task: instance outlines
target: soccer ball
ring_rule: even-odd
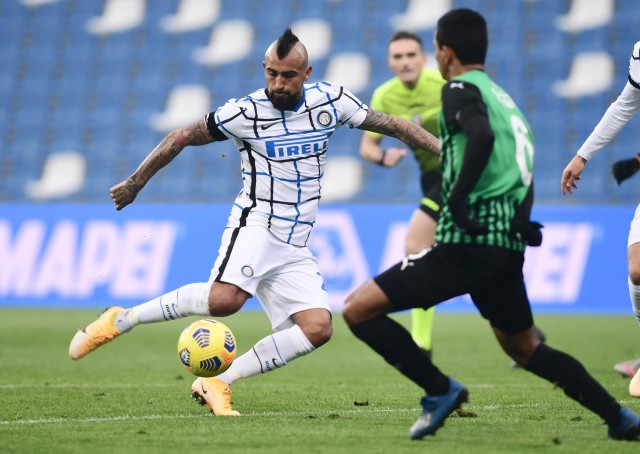
[[[236,357],[236,342],[231,330],[221,322],[210,319],[203,319],[192,323],[183,330],[178,341],[177,349],[180,360],[186,370],[199,377],[212,377],[220,374],[228,368]]]

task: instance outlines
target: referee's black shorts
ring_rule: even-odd
[[[508,333],[518,333],[533,326],[533,319],[530,305],[527,295],[522,271],[525,253],[489,246],[441,244],[423,252],[407,256],[402,261],[374,278],[389,299],[392,305],[400,310],[411,308],[428,308],[457,296],[469,294],[483,318],[487,319],[492,326]]]

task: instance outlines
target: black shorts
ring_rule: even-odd
[[[482,316],[493,326],[508,333],[518,333],[533,326],[533,316],[527,295],[522,271],[524,260],[524,253],[491,246],[463,245],[444,244],[435,246],[429,250],[407,256],[402,261],[374,278],[389,299],[392,305],[400,310],[411,308],[429,308],[457,296],[470,294],[472,300]]]
[[[421,210],[437,222],[439,218],[439,214],[442,204],[441,190],[442,180],[442,176],[441,172],[425,172],[421,174],[421,187],[423,195],[419,208]]]

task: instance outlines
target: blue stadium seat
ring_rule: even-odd
[[[67,0],[29,9],[17,0],[2,3],[0,18],[0,54],[4,60],[0,72],[0,136],[5,139],[0,154],[0,170],[12,174],[0,183],[0,200],[24,200],[24,181],[37,176],[45,156],[53,149],[78,148],[87,155],[89,184],[72,200],[101,201],[107,199],[106,189],[132,170],[163,136],[150,128],[149,117],[164,110],[167,94],[178,84],[199,84],[210,88],[213,108],[264,85],[261,62],[266,46],[288,26],[302,19],[321,18],[332,26],[331,54],[312,63],[314,81],[324,76],[330,55],[348,51],[362,52],[372,61],[370,83],[359,95],[367,103],[375,86],[391,77],[386,61],[386,43],[393,30],[388,18],[406,11],[406,2],[371,0],[287,2],[287,8],[274,8],[272,4],[250,0],[224,0],[220,16],[213,26],[179,34],[166,33],[160,26],[161,19],[176,12],[175,0],[157,0],[146,2],[145,18],[138,28],[106,36],[95,36],[86,31],[87,20],[101,15],[105,2]],[[615,2],[615,13],[612,23],[577,33],[566,33],[556,28],[555,19],[567,13],[569,2],[549,2],[477,0],[453,0],[453,7],[470,7],[483,12],[490,26],[490,45],[486,70],[510,94],[527,115],[536,135],[537,198],[558,201],[557,181],[561,170],[624,85],[627,64],[637,27],[637,6],[632,2]],[[167,175],[160,175],[145,200],[168,202],[209,201],[231,202],[240,187],[237,153],[229,142],[210,146],[172,164]],[[614,85],[608,92],[571,101],[559,98],[552,92],[553,83],[566,78],[574,55],[593,50],[609,52],[615,63]],[[192,51],[207,44],[214,26],[233,18],[251,20],[255,35],[250,55],[242,61],[217,67],[201,66],[192,59]],[[408,158],[402,167],[390,171],[363,163],[365,171],[364,185],[355,202],[415,202],[419,192],[416,165]],[[590,166],[590,184],[578,193],[577,201],[636,201],[637,191],[619,191],[608,174],[611,162],[633,152],[640,139],[640,128],[628,128],[609,146],[598,167]],[[332,154],[357,156],[360,131],[340,131],[334,136]],[[428,52],[432,52],[432,31],[419,31]]]

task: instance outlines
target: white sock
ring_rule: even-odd
[[[210,289],[210,284],[206,283],[193,283],[181,287],[154,299],[129,309],[125,309],[119,313],[115,320],[115,326],[123,333],[131,330],[135,325],[172,320],[192,315],[210,315],[208,304],[208,297]]]
[[[629,277],[628,281],[630,297],[632,304],[633,311],[639,323],[640,323],[640,287],[633,284]]]
[[[250,350],[234,360],[230,368],[218,377],[229,385],[235,380],[242,378],[248,378],[280,368],[296,358],[303,356],[315,350],[298,325],[294,325],[290,328],[275,333],[261,340]]]

